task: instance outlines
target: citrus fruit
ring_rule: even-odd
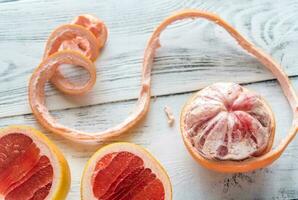
[[[64,157],[54,144],[47,139],[43,134],[33,128],[22,126],[11,126],[0,130],[0,199],[9,200],[41,200],[45,199],[58,200],[62,200],[66,198],[69,189],[70,179],[69,167]]]
[[[81,183],[81,197],[85,200],[101,199],[110,200],[120,200],[124,199],[135,200],[168,200],[172,199],[172,193],[170,180],[166,172],[156,159],[148,152],[141,147],[130,143],[115,143],[104,147],[97,151],[88,162],[85,168]]]
[[[204,157],[209,159],[228,160],[242,160],[254,156],[258,156],[263,154],[267,151],[271,149],[275,131],[275,122],[273,113],[267,104],[261,96],[235,83],[216,83],[203,89],[195,94],[187,103],[182,112],[181,120],[182,126],[182,131],[184,139],[191,143],[192,149]]]

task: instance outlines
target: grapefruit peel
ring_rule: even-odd
[[[62,25],[54,30],[49,37],[46,44],[44,55],[44,59],[55,53],[59,51],[68,50],[73,50],[77,51],[81,53],[89,59],[94,62],[98,56],[101,50],[105,44],[108,36],[107,26],[102,21],[91,15],[86,14],[84,15],[80,15],[75,18],[71,24]],[[61,91],[67,94],[76,95],[84,94],[91,89],[93,85],[84,84],[84,87],[80,87],[67,80],[58,68],[54,76],[52,77],[51,82]],[[96,76],[92,76],[90,79],[94,78]],[[95,82],[95,80],[88,83]]]
[[[147,113],[149,106],[149,101],[146,100],[150,87],[143,87],[137,105],[137,107],[132,114],[121,123],[102,132],[90,133],[77,130],[66,127],[56,121],[50,113],[45,104],[45,100],[44,87],[46,82],[50,80],[63,92],[67,94],[82,94],[90,91],[96,80],[95,66],[86,55],[88,54],[83,55],[81,51],[76,51],[77,49],[73,49],[66,45],[66,50],[56,51],[60,45],[53,45],[57,39],[63,35],[64,31],[73,33],[71,30],[75,29],[81,37],[86,39],[83,35],[87,35],[87,39],[91,41],[97,40],[98,48],[102,48],[107,37],[107,29],[101,21],[97,21],[100,26],[94,26],[95,22],[95,18],[90,18],[90,15],[82,15],[75,19],[73,23],[77,25],[65,25],[53,32],[46,46],[46,51],[44,59],[32,75],[29,84],[29,101],[32,111],[39,123],[49,130],[73,141],[79,142],[96,143],[108,138],[117,136],[128,130],[133,126]],[[64,78],[64,76],[57,70],[60,64],[71,64],[80,66],[84,68],[89,72],[90,78],[84,85],[75,85]],[[94,32],[94,27],[104,27],[101,31],[97,31],[98,33],[91,37],[87,32]],[[49,50],[53,47],[55,47],[54,51]]]

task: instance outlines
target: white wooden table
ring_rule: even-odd
[[[139,93],[141,62],[145,45],[154,28],[165,17],[174,11],[185,8],[198,8],[215,12],[224,18],[249,39],[270,54],[280,63],[291,78],[296,89],[298,89],[298,0],[283,1],[259,0],[202,1],[188,0],[149,0],[145,1],[129,0],[124,1],[114,0],[99,1],[95,0],[0,0],[0,127],[12,124],[22,124],[31,125],[45,132],[60,148],[66,156],[71,168],[72,184],[68,199],[73,200],[79,199],[79,187],[82,170],[87,160],[97,148],[72,144],[61,137],[51,134],[38,125],[29,108],[27,98],[27,87],[29,77],[41,60],[46,39],[52,30],[60,24],[69,23],[77,14],[88,13],[94,14],[106,22],[110,33],[107,45],[101,57],[96,61],[98,80],[91,93],[83,97],[75,98],[62,95],[50,85],[47,88],[47,102],[53,113],[62,123],[83,130],[102,130],[118,123],[124,119],[133,108]],[[154,65],[153,76],[153,97],[149,114],[136,128],[118,139],[104,142],[128,141],[142,145],[151,151],[163,164],[171,177],[175,200],[218,199],[289,199],[298,198],[298,137],[293,141],[281,157],[270,167],[249,173],[225,174],[216,173],[203,168],[196,163],[187,152],[180,137],[178,120],[181,107],[192,93],[211,83],[219,81],[233,81],[241,83],[261,93],[268,100],[276,115],[277,121],[276,143],[285,135],[289,127],[292,116],[288,105],[275,78],[252,57],[246,54],[222,29],[202,20],[180,22],[170,27],[162,36],[161,42],[163,47],[158,50]],[[163,109],[166,104],[173,109],[176,121],[173,127],[168,126]],[[85,77],[82,71],[68,69],[71,79],[80,80]]]

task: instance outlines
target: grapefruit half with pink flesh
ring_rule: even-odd
[[[126,199],[135,200],[168,200],[172,199],[172,192],[170,180],[164,168],[160,164],[148,151],[137,145],[129,143],[115,143],[104,147],[97,151],[88,162],[85,168],[81,183],[81,197],[85,200],[93,200],[98,199],[103,200],[122,200]]]
[[[9,200],[42,200],[46,199],[55,200],[62,200],[66,198],[69,189],[70,181],[70,174],[68,165],[64,157],[54,144],[50,141],[40,132],[32,128],[24,126],[11,126],[0,130],[0,199]]]

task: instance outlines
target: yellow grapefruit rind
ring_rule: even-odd
[[[187,102],[185,104],[182,109],[180,116],[180,130],[183,140],[184,143],[187,148],[188,151],[195,160],[200,164],[206,168],[214,171],[226,173],[230,173],[243,172],[251,171],[251,167],[239,167],[238,169],[237,165],[241,163],[245,164],[245,162],[254,160],[254,159],[258,157],[253,157],[246,159],[242,161],[233,161],[211,160],[203,157],[195,148],[191,143],[189,138],[185,130],[184,129],[185,125],[184,122],[185,116],[187,113],[188,108],[191,104],[198,96],[202,90],[200,90],[191,96]],[[274,114],[271,108],[265,99],[261,97],[262,101],[266,107],[267,110],[271,118],[271,133],[266,149],[260,154],[262,155],[270,151],[272,148],[274,140],[276,123],[275,120]],[[248,90],[247,88],[243,88],[243,89]]]
[[[101,156],[105,154],[106,150],[111,149],[115,149],[114,153],[115,152],[117,152],[116,149],[122,149],[123,146],[129,147],[138,151],[145,154],[147,158],[142,157],[140,158],[144,160],[144,163],[146,158],[158,168],[160,169],[159,172],[165,177],[165,181],[162,181],[166,192],[166,188],[168,188],[168,194],[168,198],[164,200],[172,200],[172,187],[170,179],[165,169],[159,161],[155,159],[153,155],[148,151],[142,147],[138,145],[132,143],[124,142],[118,142],[116,143],[110,144],[103,147],[93,154],[91,158],[90,158],[85,166],[81,180],[81,200],[91,200],[89,199],[84,199],[83,194],[85,192],[83,192],[86,187],[83,183],[85,182],[86,175],[89,168],[91,167],[92,163],[96,163]]]
[[[52,142],[41,132],[31,127],[22,125],[12,125],[5,128],[1,128],[0,131],[0,138],[2,134],[6,134],[10,132],[12,133],[18,131],[21,133],[24,133],[29,132],[36,136],[39,140],[47,146],[51,152],[56,158],[59,163],[58,165],[60,168],[59,172],[60,171],[61,173],[59,177],[60,177],[57,183],[58,183],[56,187],[53,191],[51,197],[46,197],[52,200],[62,200],[66,199],[70,186],[71,179],[69,166],[64,156],[63,155],[53,142]],[[55,173],[55,168],[54,171]]]

